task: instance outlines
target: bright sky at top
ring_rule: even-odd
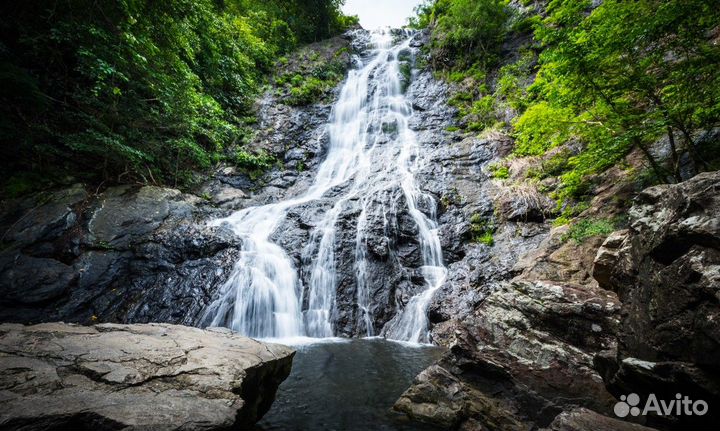
[[[390,27],[397,28],[401,27],[407,23],[407,18],[413,15],[413,8],[423,2],[421,0],[345,0],[345,4],[343,8],[344,13],[348,15],[358,15],[360,19],[360,23],[364,28],[369,30],[381,27]]]

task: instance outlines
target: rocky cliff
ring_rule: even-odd
[[[611,234],[600,247],[598,239],[582,246],[558,240],[562,231],[556,230],[536,249],[515,266],[520,275],[493,288],[477,283],[475,290],[480,298],[476,306],[458,308],[454,317],[435,326],[438,340],[450,347],[443,359],[419,375],[415,384],[400,398],[395,407],[415,418],[449,428],[502,430],[539,428],[583,430],[598,429],[647,429],[608,418],[620,397],[635,393],[644,401],[652,394],[663,400],[674,400],[677,394],[718,406],[719,380],[715,370],[718,341],[716,319],[720,309],[718,272],[718,228],[720,173],[703,173],[681,184],[652,187],[639,194],[630,210],[628,229]],[[703,415],[674,414],[641,416],[631,419],[662,429],[711,429],[716,413],[711,411]],[[572,410],[579,407],[591,410]]]
[[[700,174],[678,185],[652,187],[639,194],[629,214],[630,220],[628,229],[617,232],[608,238],[598,252],[593,271],[601,287],[616,292],[623,305],[616,347],[595,356],[595,364],[609,390],[616,396],[632,392],[645,399],[653,393],[660,399],[673,399],[679,393],[693,400],[704,400],[710,407],[705,415],[674,414],[648,417],[648,421],[658,426],[688,429],[709,429],[716,425],[720,400],[720,376],[717,369],[720,356],[720,172]]]

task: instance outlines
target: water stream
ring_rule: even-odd
[[[361,202],[362,210],[357,220],[354,267],[357,287],[358,326],[364,328],[365,335],[375,335],[371,311],[366,260],[367,205],[378,200],[389,207],[398,204],[387,196],[388,184],[401,188],[404,198],[405,209],[416,225],[423,265],[420,271],[425,281],[425,288],[410,299],[380,331],[381,335],[389,339],[420,343],[430,342],[426,310],[433,293],[440,287],[446,275],[435,218],[436,201],[420,189],[414,177],[422,161],[415,135],[407,124],[414,111],[402,91],[399,53],[409,51],[410,37],[394,44],[390,32],[379,31],[372,34],[372,52],[361,58],[356,56],[357,67],[350,71],[332,111],[327,128],[329,143],[325,160],[321,163],[309,189],[299,196],[271,204],[244,209],[214,223],[228,223],[243,240],[241,255],[231,276],[221,289],[217,298],[206,310],[204,321],[208,325],[229,327],[245,335],[258,338],[284,339],[302,337],[324,338],[334,336],[333,317],[337,287],[335,245],[340,214],[352,202]],[[303,251],[303,262],[308,262],[309,285],[304,287],[298,270],[284,249],[270,240],[291,208],[326,198],[330,191],[343,190],[315,224],[310,240]]]

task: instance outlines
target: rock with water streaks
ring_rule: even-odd
[[[0,429],[47,430],[82,429],[135,430],[209,430],[248,426],[259,420],[272,404],[277,386],[289,375],[294,351],[284,346],[262,343],[219,329],[204,330],[166,324],[132,325],[104,324],[88,327],[57,323],[34,325],[0,324]]]

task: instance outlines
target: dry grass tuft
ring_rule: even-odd
[[[500,189],[495,198],[495,205],[501,217],[506,220],[513,221],[536,221],[541,222],[554,213],[555,202],[551,199],[539,191],[534,184],[527,182],[521,182],[508,185],[500,185]]]

